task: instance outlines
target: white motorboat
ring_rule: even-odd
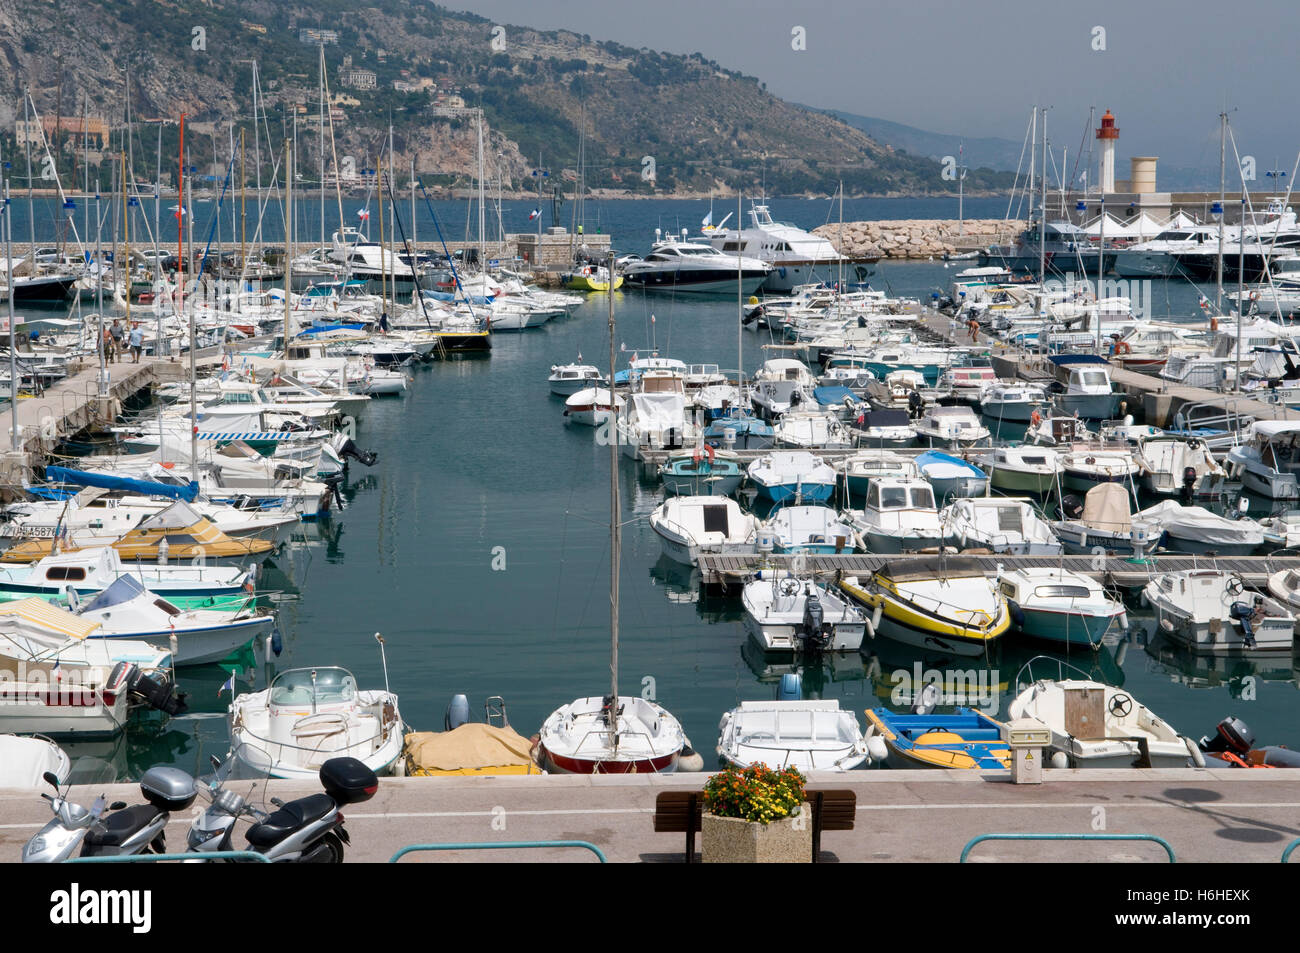
[[[849,526],[859,534],[868,553],[890,554],[933,549],[943,545],[944,535],[936,508],[933,489],[927,481],[918,477],[877,477],[869,480],[864,509],[846,511],[844,517]]]
[[[1241,577],[1237,573],[1211,569],[1193,569],[1162,574],[1152,579],[1143,589],[1143,597],[1155,611],[1159,627],[1171,639],[1186,646],[1195,655],[1223,655],[1259,652],[1291,652],[1296,619],[1290,608],[1271,595],[1247,594]]]
[[[1244,489],[1274,499],[1287,500],[1300,499],[1300,422],[1283,420],[1253,421],[1242,445],[1229,450],[1226,468],[1229,478],[1240,481]]]
[[[1214,458],[1204,441],[1198,438],[1182,439],[1171,437],[1148,437],[1139,439],[1135,457],[1142,469],[1141,481],[1143,486],[1152,493],[1162,495],[1175,495],[1186,492],[1189,496],[1215,496],[1221,492],[1227,474]]]
[[[793,500],[824,502],[830,498],[834,490],[836,476],[834,470],[820,457],[804,451],[779,451],[767,454],[752,461],[746,471],[749,479],[757,488],[762,497],[777,503]]]
[[[895,409],[875,409],[862,412],[850,425],[850,433],[857,446],[867,448],[903,448],[912,446],[916,442],[917,434],[906,411]]]
[[[1029,422],[1036,411],[1048,402],[1047,393],[1041,385],[1014,381],[996,381],[985,386],[980,395],[979,400],[983,414],[1000,422]]]
[[[731,260],[734,272],[737,253],[767,262],[772,269],[762,288],[765,294],[787,294],[803,284],[831,279],[841,265],[858,280],[862,280],[863,262],[855,262],[840,255],[828,239],[793,225],[773,221],[768,205],[756,205],[749,211],[750,225],[744,228],[705,227],[704,237],[715,248]]]
[[[1039,415],[1039,419],[1035,421],[1031,418],[1030,426],[1026,430],[1025,443],[1041,446],[1062,447],[1078,442],[1086,442],[1095,435],[1088,431],[1083,421],[1074,416]]]
[[[93,547],[47,556],[28,565],[0,566],[0,600],[22,598],[34,595],[49,599],[64,596],[70,588],[80,596],[90,596],[105,589],[120,577],[127,576],[135,579],[146,588],[180,606],[243,597],[253,590],[253,572],[240,566],[124,563],[116,550],[110,547]]]
[[[43,774],[53,773],[60,785],[66,781],[71,769],[71,764],[68,754],[51,740],[39,736],[25,737],[14,735],[0,735],[0,790],[44,787]]]
[[[1130,487],[1141,472],[1140,466],[1134,458],[1133,451],[1126,446],[1076,445],[1060,454],[1061,480],[1064,487],[1086,493],[1098,484],[1112,482]]]
[[[1074,415],[1091,420],[1108,420],[1121,416],[1121,406],[1127,401],[1127,395],[1114,391],[1110,376],[1110,365],[1102,358],[1088,358],[1076,354],[1051,359],[1064,362],[1066,357],[1075,358],[1079,361],[1068,365],[1068,379],[1065,391],[1056,398],[1057,404],[1065,415]]]
[[[804,773],[811,771],[848,771],[869,761],[866,743],[854,712],[840,709],[839,700],[746,701],[722,716],[717,753],[722,762],[743,767],[762,763],[773,769],[795,768]]]
[[[700,554],[753,553],[759,522],[755,517],[747,513],[732,499],[722,496],[677,495],[667,498],[649,517],[650,526],[660,539],[664,554],[675,561],[687,565],[696,565]]]
[[[402,752],[404,732],[396,694],[386,690],[359,690],[354,676],[344,668],[332,667],[296,668],[278,674],[268,689],[236,696],[229,707],[231,748],[238,753],[242,745],[270,756],[272,777],[314,780],[325,761],[338,757],[356,757],[379,775],[389,771]]]
[[[849,456],[839,458],[832,465],[836,473],[842,477],[850,493],[857,495],[866,494],[871,478],[886,476],[920,478],[920,472],[911,456],[901,454],[888,450],[862,450]]]
[[[1158,524],[1144,519],[1134,519],[1131,514],[1129,490],[1117,483],[1101,483],[1089,490],[1083,502],[1071,494],[1063,499],[1061,518],[1049,524],[1069,555],[1106,553],[1143,558],[1154,552],[1161,542],[1162,530]]]
[[[995,553],[1028,556],[1053,556],[1062,553],[1062,545],[1046,522],[1039,517],[1030,501],[1022,498],[996,497],[958,499],[940,512],[939,518],[944,536],[949,542],[962,548],[987,549]]]
[[[1125,690],[1088,679],[1040,680],[1029,686],[1012,701],[1008,710],[1009,719],[1031,718],[1045,725],[1051,732],[1052,767],[1087,768],[1123,768],[1128,767],[1181,768],[1193,763],[1195,744],[1183,736]]]
[[[812,394],[817,382],[802,361],[782,358],[765,361],[755,374],[750,397],[754,412],[764,420],[773,421],[794,409],[812,408],[817,404]]]
[[[1168,551],[1195,554],[1213,554],[1221,556],[1251,555],[1264,546],[1266,539],[1264,528],[1256,521],[1247,517],[1228,519],[1199,506],[1185,506],[1173,500],[1165,500],[1135,514],[1134,518],[1157,526],[1162,532],[1162,546]]]
[[[591,388],[605,383],[600,371],[597,367],[578,363],[565,365],[553,365],[548,380],[551,394],[568,397],[584,389]]]
[[[914,425],[918,437],[930,446],[948,449],[964,449],[989,440],[991,435],[989,431],[970,408],[963,406],[936,406],[928,409]]]
[[[823,651],[855,651],[860,648],[868,621],[862,610],[839,594],[811,581],[762,573],[759,578],[745,585],[742,598],[745,614],[745,628],[756,644],[768,652],[790,652],[813,654]]]
[[[1022,446],[994,448],[975,458],[975,463],[988,474],[991,485],[996,489],[1016,493],[1048,493],[1058,486],[1057,476],[1060,466],[1060,457],[1057,451],[1048,447]]]
[[[567,422],[594,427],[608,425],[612,410],[616,408],[620,413],[624,406],[623,397],[615,395],[611,400],[611,394],[608,388],[585,388],[566,398],[564,415]]]
[[[1101,585],[1090,576],[1055,567],[1025,567],[1001,573],[998,578],[999,588],[1009,604],[1014,621],[1026,635],[1058,643],[1098,648],[1104,636],[1115,624],[1127,629],[1127,616],[1123,603],[1109,596]]]
[[[843,521],[831,507],[822,505],[788,505],[777,508],[761,526],[773,537],[776,550],[782,553],[850,554],[856,549],[856,536],[852,528]]]
[[[848,448],[855,445],[847,427],[836,417],[829,413],[808,411],[786,413],[774,424],[774,434],[777,445],[786,448],[815,450]]]
[[[710,295],[751,295],[768,277],[772,269],[767,263],[758,259],[725,255],[710,245],[680,241],[672,237],[660,240],[658,228],[655,242],[650,253],[643,259],[624,265],[623,276],[626,285],[647,290]]]

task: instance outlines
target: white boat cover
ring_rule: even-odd
[[[1256,521],[1248,519],[1229,520],[1199,506],[1185,506],[1173,500],[1166,500],[1138,513],[1137,517],[1156,523],[1173,537],[1193,539],[1208,545],[1243,544],[1261,545],[1263,541],[1263,529]]]

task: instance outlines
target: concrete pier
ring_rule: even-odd
[[[1042,785],[1012,785],[1006,772],[879,770],[813,774],[808,788],[853,790],[858,798],[854,831],[824,833],[822,862],[956,862],[969,840],[984,833],[1144,833],[1166,839],[1180,862],[1277,862],[1287,844],[1300,835],[1294,771],[1224,769],[1045,770]],[[683,860],[684,834],[654,834],[652,820],[657,793],[668,790],[701,790],[705,774],[678,775],[384,778],[371,801],[343,808],[351,840],[347,862],[383,863],[403,846],[418,843],[585,840],[598,846],[611,862],[679,863]],[[1139,842],[985,842],[971,851],[971,862],[1058,861],[1077,863],[1166,863],[1166,854],[1157,844]],[[17,861],[23,845],[52,815],[37,791],[0,791],[0,861]],[[552,848],[408,854],[401,862],[595,862],[585,850]],[[142,802],[137,784],[74,786],[70,799],[86,806],[101,792],[111,801]],[[273,781],[263,794],[287,800],[321,792],[315,782]],[[168,848],[182,851],[194,809],[174,816],[166,831]],[[236,782],[236,790],[245,793],[253,782]],[[241,823],[235,843],[243,844]]]

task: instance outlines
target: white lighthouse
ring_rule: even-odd
[[[1096,131],[1096,137],[1100,142],[1099,187],[1102,194],[1113,193],[1115,189],[1114,171],[1116,142],[1119,136],[1119,130],[1115,125],[1115,118],[1108,109],[1101,120],[1101,126]]]

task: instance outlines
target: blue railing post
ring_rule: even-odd
[[[1147,841],[1159,844],[1167,853],[1170,863],[1176,863],[1176,857],[1173,849],[1168,842],[1158,836],[1146,834],[1100,834],[1078,833],[992,833],[980,835],[970,840],[962,850],[959,862],[966,863],[971,850],[980,843],[988,840],[1023,841],[1033,840],[1044,841],[1071,840],[1096,841]],[[1299,838],[1292,846],[1300,842]],[[1284,854],[1284,863],[1287,855]]]
[[[409,845],[400,849],[390,858],[389,863],[396,863],[400,858],[409,853],[424,851],[472,850],[563,848],[578,848],[590,851],[595,855],[600,863],[608,863],[607,859],[603,852],[595,845],[585,841],[566,840],[561,841],[472,842],[464,843],[420,844]]]

